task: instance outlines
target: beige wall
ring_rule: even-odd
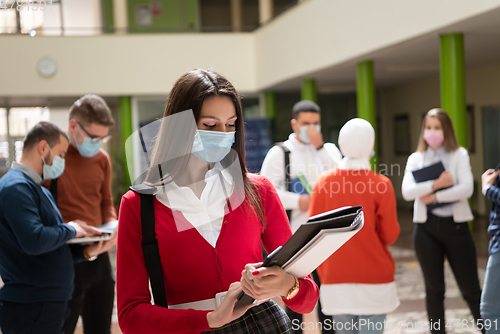
[[[34,37],[0,35],[1,49],[10,52],[0,52],[0,63],[10,65],[0,67],[0,96],[65,96],[92,93],[103,95],[148,95],[165,94],[180,75],[194,68],[211,68],[227,76],[241,92],[258,92],[292,78],[296,78],[349,61],[362,60],[364,55],[431,32],[436,32],[451,24],[500,7],[498,0],[473,1],[469,0],[414,0],[410,1],[392,0],[359,0],[345,1],[323,0],[309,0],[301,3],[253,33],[189,34],[147,34],[82,36],[38,36]],[[59,68],[54,77],[46,79],[36,73],[36,61],[43,56],[50,56],[57,61]],[[89,16],[90,9],[95,7],[96,0],[92,0],[93,7],[80,15]],[[70,4],[75,4],[78,0],[71,0]]]
[[[102,95],[163,95],[170,90],[175,80],[182,74],[195,68],[211,68],[227,76],[239,90],[244,92],[255,90],[255,72],[253,51],[253,35],[245,33],[232,34],[180,34],[110,35],[75,37],[44,37],[10,36],[0,35],[1,50],[12,50],[12,52],[0,52],[0,63],[9,65],[0,67],[0,96],[79,96],[90,93]],[[52,78],[43,78],[36,72],[36,63],[41,56],[51,56],[58,64],[58,72]]]
[[[394,115],[408,114],[410,118],[410,133],[412,150],[416,149],[418,142],[423,114],[431,108],[440,106],[440,96],[439,77],[421,80],[398,86],[380,90],[378,94],[378,100],[382,131],[379,135],[383,149],[383,154],[380,159],[380,163],[389,165],[396,164],[401,166],[401,176],[396,173],[398,169],[394,168],[394,175],[389,175],[393,182],[398,200],[402,201],[401,192],[401,183],[407,156],[395,156],[394,151]],[[500,63],[475,68],[467,69],[466,74],[466,104],[474,106],[475,136],[476,152],[470,154],[473,174],[478,187],[474,196],[472,206],[481,214],[485,214],[484,197],[480,194],[481,182],[481,175],[484,171],[483,156],[482,121],[481,107],[500,105],[500,94],[498,93],[500,85]]]

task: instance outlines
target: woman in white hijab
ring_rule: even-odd
[[[370,159],[373,151],[375,136],[372,126],[365,120],[355,118],[345,124],[339,133],[339,147],[345,157],[339,166],[320,175],[311,198],[310,216],[340,207],[362,205],[365,221],[364,227],[347,243],[335,253],[317,269],[322,284],[320,294],[323,314],[333,315],[335,329],[338,334],[351,333],[383,333],[386,314],[396,309],[399,304],[394,280],[395,264],[387,246],[395,241],[399,234],[399,224],[397,218],[396,202],[393,188],[389,178],[371,171]]]

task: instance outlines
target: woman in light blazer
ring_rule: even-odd
[[[480,320],[479,310],[481,291],[478,278],[475,246],[467,224],[473,217],[468,201],[473,192],[473,179],[468,152],[458,145],[451,120],[443,109],[435,108],[428,112],[423,121],[418,148],[408,159],[402,185],[402,194],[405,200],[414,202],[414,247],[425,278],[427,311],[432,333],[445,333],[444,304],[445,285],[444,274],[444,258],[448,259],[462,294],[476,320]],[[439,162],[443,163],[445,170],[437,179],[416,183],[412,172]],[[483,326],[480,321],[479,330]]]

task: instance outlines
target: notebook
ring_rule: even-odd
[[[363,227],[364,221],[363,214],[361,205],[352,207],[345,207],[333,210],[310,217],[306,223],[302,224],[299,228],[282,247],[280,246],[267,257],[263,264],[263,267],[268,267],[276,265],[282,267],[286,272],[299,278],[303,278],[307,276],[351,238]],[[247,295],[242,292],[236,305],[235,309],[249,305],[255,302],[253,298]]]
[[[443,163],[440,161],[436,163],[418,170],[412,172],[414,178],[417,183],[433,180],[437,179],[445,169]],[[428,210],[433,210],[433,209],[448,205],[453,203],[437,203],[433,204],[428,204],[427,207]],[[449,188],[450,187],[445,187],[447,188],[442,188],[434,191],[434,193],[441,190]]]
[[[118,219],[107,223],[100,226],[96,227],[103,235],[90,237],[79,238],[75,238],[71,239],[66,242],[68,244],[88,244],[98,242],[102,240],[106,241],[112,238],[117,233],[118,223]]]

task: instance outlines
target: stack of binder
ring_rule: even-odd
[[[299,228],[285,244],[279,247],[270,254],[263,263],[263,267],[279,266],[285,270],[286,272],[299,278],[304,278],[312,272],[352,237],[363,227],[364,221],[363,214],[361,205],[352,207],[344,207],[323,213],[310,217],[306,223],[302,224]],[[249,305],[255,302],[253,298],[242,292],[239,297],[235,309]]]

